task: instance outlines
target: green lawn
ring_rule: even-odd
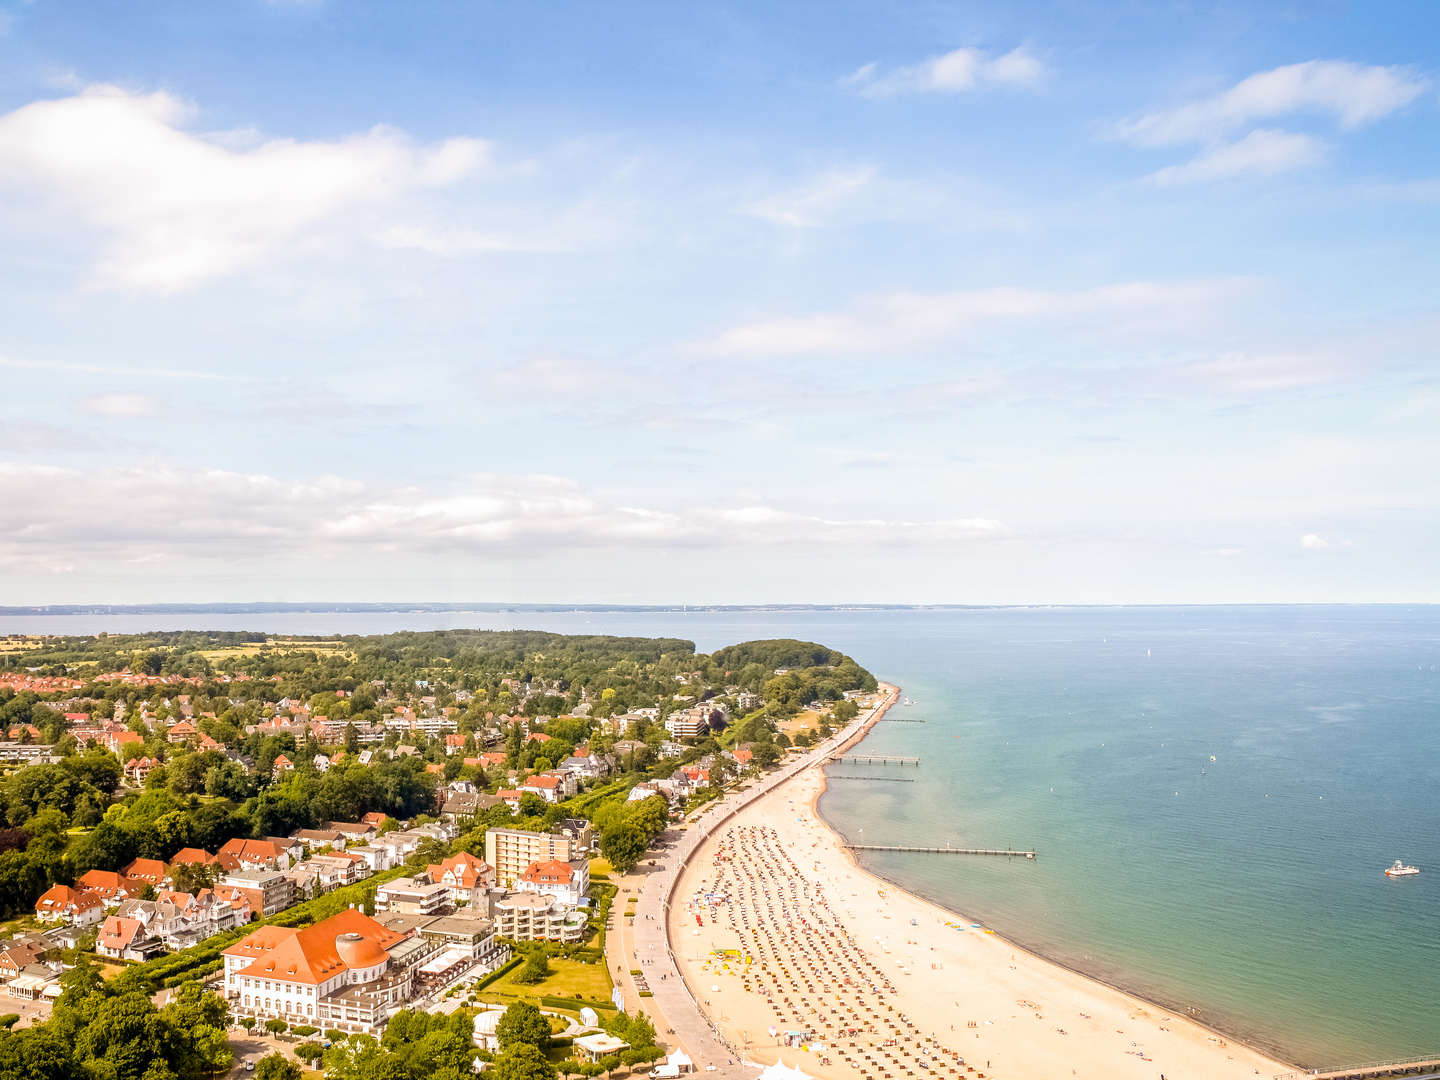
[[[530,986],[515,982],[514,977],[522,968],[518,967],[487,987],[479,996],[488,1000],[492,994],[499,998],[538,998],[544,996],[570,998],[577,994],[589,1001],[605,1002],[609,1000],[612,984],[605,963],[590,964],[553,956],[549,961],[551,973],[542,983]]]

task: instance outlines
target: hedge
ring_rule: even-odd
[[[479,991],[502,977],[525,962],[526,955],[513,955],[510,961],[488,974],[473,987],[471,992]]]

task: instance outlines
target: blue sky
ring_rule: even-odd
[[[700,602],[1017,602],[1440,601],[1435,537],[1440,534],[1440,9],[1429,3],[698,4],[18,3],[0,3],[0,383],[0,595],[8,603],[313,599]]]

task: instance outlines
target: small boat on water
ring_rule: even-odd
[[[912,700],[908,697],[903,698],[903,705],[908,706],[912,705]]]
[[[1388,877],[1401,877],[1417,875],[1421,872],[1417,867],[1406,865],[1400,860],[1396,860],[1394,864],[1383,872]]]

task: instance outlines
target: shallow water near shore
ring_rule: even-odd
[[[820,804],[822,815],[853,842],[1036,848],[1039,860],[933,855],[866,855],[865,866],[1040,953],[1252,1041],[1285,1059],[1316,1066],[1440,1053],[1440,609],[1425,607],[1232,607],[850,612],[420,612],[6,617],[0,632],[82,633],[195,628],[326,634],[465,626],[686,637],[704,651],[752,637],[800,637],[842,649],[915,701],[879,724],[857,752],[919,756],[918,769],[833,767],[830,775],[904,775],[911,783],[834,780]],[[1381,871],[1397,857],[1424,869],[1415,879],[1388,880]]]

